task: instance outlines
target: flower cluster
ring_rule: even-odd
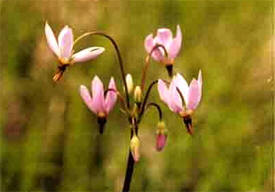
[[[179,24],[177,28],[175,37],[173,37],[171,30],[166,28],[158,29],[155,38],[152,33],[146,37],[144,43],[145,49],[148,53],[142,73],[142,79],[140,84],[135,85],[130,74],[125,75],[124,69],[120,52],[118,46],[112,37],[102,32],[88,32],[79,37],[74,41],[72,30],[69,26],[65,26],[58,35],[58,43],[50,26],[46,22],[45,29],[46,38],[50,48],[57,57],[59,62],[58,66],[58,70],[53,79],[57,81],[61,78],[64,72],[67,67],[79,62],[83,62],[94,59],[104,52],[105,49],[101,47],[90,47],[76,53],[74,53],[73,47],[79,40],[89,35],[99,35],[110,40],[114,47],[118,57],[123,83],[123,93],[120,93],[117,88],[113,77],[111,77],[108,88],[104,89],[104,85],[98,76],[94,77],[91,83],[91,91],[84,85],[80,85],[80,95],[86,105],[98,118],[99,131],[102,135],[109,114],[115,105],[117,100],[120,99],[121,109],[125,114],[131,128],[131,135],[129,147],[130,151],[125,182],[131,173],[132,169],[131,166],[140,159],[140,155],[139,150],[141,142],[138,135],[139,125],[145,112],[152,107],[157,109],[159,116],[156,132],[156,151],[162,151],[167,141],[168,131],[162,117],[161,106],[154,102],[147,102],[152,88],[156,83],[160,98],[167,106],[170,110],[180,116],[183,120],[189,134],[193,134],[192,120],[191,116],[199,105],[202,95],[202,74],[199,70],[198,79],[194,78],[189,85],[183,76],[179,73],[173,76],[173,65],[180,51],[182,42],[182,34]],[[150,58],[152,58],[157,62],[161,63],[166,67],[169,76],[168,80],[161,79],[151,82],[146,91],[145,88],[145,78],[148,67],[150,63]],[[127,189],[122,191],[128,191]]]

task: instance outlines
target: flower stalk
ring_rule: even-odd
[[[63,28],[58,37],[58,43],[49,25],[46,22],[45,29],[46,37],[50,48],[58,58],[59,62],[58,68],[53,80],[57,81],[61,79],[66,69],[77,62],[83,62],[94,58],[101,54],[106,49],[99,47],[91,47],[83,50],[75,54],[73,48],[80,40],[88,36],[98,35],[108,39],[112,44],[116,52],[119,65],[125,94],[123,95],[118,91],[113,77],[111,78],[107,89],[104,90],[104,86],[99,77],[95,76],[91,83],[91,92],[83,85],[80,86],[80,94],[84,102],[87,106],[97,117],[99,128],[99,133],[102,134],[109,114],[115,105],[118,97],[122,106],[121,110],[125,113],[130,125],[130,141],[126,172],[122,192],[129,192],[135,164],[140,158],[139,147],[140,149],[140,139],[138,136],[139,123],[140,123],[144,114],[149,108],[153,107],[157,110],[159,119],[157,126],[156,137],[156,147],[157,151],[161,151],[166,144],[167,136],[167,131],[166,126],[163,120],[163,116],[161,108],[157,103],[153,102],[148,103],[149,97],[154,84],[158,84],[158,89],[161,100],[168,105],[171,110],[179,115],[183,120],[187,128],[189,134],[193,134],[192,120],[191,115],[200,102],[201,96],[202,83],[201,72],[199,72],[198,80],[193,79],[189,86],[182,76],[178,74],[173,77],[173,67],[174,61],[180,50],[181,46],[182,36],[180,27],[178,25],[175,38],[173,38],[171,30],[166,28],[158,29],[157,34],[154,38],[152,34],[148,35],[145,40],[145,48],[148,54],[145,61],[141,76],[141,84],[134,87],[132,76],[129,74],[126,75],[122,58],[118,45],[114,39],[106,33],[97,31],[93,31],[85,33],[77,38],[73,41],[72,29],[67,26]],[[161,63],[166,67],[169,77],[172,79],[170,83],[160,79],[151,82],[145,92],[146,77],[150,63],[151,58]],[[134,103],[130,104],[130,94],[132,94]],[[181,105],[185,101],[185,106]]]

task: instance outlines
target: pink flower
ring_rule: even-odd
[[[182,35],[181,30],[179,25],[177,25],[177,31],[176,36],[177,37],[173,38],[171,30],[166,28],[161,28],[157,30],[157,34],[153,39],[153,34],[150,34],[146,37],[144,45],[147,52],[150,53],[153,48],[158,44],[160,44],[164,46],[167,51],[168,55],[168,58],[165,58],[165,55],[163,49],[161,48],[156,49],[152,54],[153,59],[157,61],[164,62],[164,64],[173,64],[173,62],[175,58],[178,54],[180,50],[182,41]]]
[[[156,136],[156,147],[157,151],[161,151],[165,146],[166,145],[167,135],[160,133],[159,132]]]
[[[107,93],[106,92],[106,96],[104,96],[104,88],[103,84],[100,79],[96,76],[95,76],[91,84],[91,90],[92,96],[90,93],[88,89],[83,85],[80,86],[80,94],[83,100],[87,106],[92,112],[96,114],[98,118],[98,122],[100,126],[100,133],[104,132],[103,131],[104,124],[106,123],[106,119],[108,115],[113,108],[116,102],[117,98],[115,80],[114,82],[113,76],[110,80]]]
[[[58,36],[58,42],[51,28],[46,21],[45,28],[45,32],[47,41],[50,48],[53,52],[58,58],[61,64],[65,65],[68,64],[72,64],[78,62],[84,62],[95,58],[106,50],[102,47],[90,47],[73,54],[73,43],[74,43],[72,30],[70,27],[66,26],[62,29]]]
[[[200,70],[197,81],[196,78],[192,80],[189,86],[184,77],[179,74],[173,77],[172,82],[171,82],[169,87],[167,87],[165,82],[160,79],[158,82],[158,90],[161,100],[167,104],[170,110],[174,112],[179,114],[183,118],[189,132],[190,133],[192,133],[192,124],[191,115],[197,107],[201,99],[202,93],[202,77],[201,72]],[[183,106],[183,101],[185,104],[185,106]]]
[[[168,133],[168,129],[167,131],[166,126],[164,122],[163,121],[159,121],[161,122],[158,122],[156,134],[156,147],[157,151],[160,151],[165,147],[167,139]]]

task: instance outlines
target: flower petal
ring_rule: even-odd
[[[177,25],[177,31],[176,36],[172,41],[169,47],[168,53],[169,51],[169,57],[171,58],[175,58],[178,54],[181,48],[182,40],[182,35],[181,30],[179,25]]]
[[[148,35],[145,39],[145,43],[144,41],[145,48],[148,54],[150,54],[150,53],[156,44],[155,40],[153,39],[153,35],[152,34]],[[153,53],[152,52],[152,57],[155,61],[159,61],[163,59],[163,55],[160,49],[155,49]]]
[[[193,79],[190,84],[189,89],[188,100],[187,104],[187,108],[193,110],[197,107],[200,101],[201,97],[201,88],[198,81],[194,79]]]
[[[159,29],[157,31],[157,35],[155,39],[157,43],[162,44],[164,47],[165,45],[166,51],[169,48],[170,44],[171,43],[173,39],[172,38],[172,33],[170,29],[164,28]]]
[[[95,113],[97,113],[94,109],[92,105],[92,99],[88,89],[87,90],[86,86],[82,85],[80,87],[80,94],[83,100],[89,109]]]
[[[175,78],[174,78],[171,83],[169,89],[169,106],[170,110],[171,110],[176,113],[177,113],[181,112],[183,108],[182,105],[182,100],[178,92],[175,81]]]
[[[45,27],[45,31],[47,42],[51,50],[59,57],[60,55],[60,51],[58,46],[57,41],[53,32],[51,28],[46,21]]]
[[[103,112],[103,113],[105,112],[104,107],[104,89],[103,84],[100,79],[99,79],[96,75],[92,81],[91,89],[92,91],[92,108],[97,112],[95,113]]]
[[[72,56],[72,62],[84,62],[95,58],[105,51],[106,50],[102,47],[89,47],[91,48],[87,48],[78,52]]]
[[[158,81],[158,90],[160,98],[160,99],[168,105],[169,101],[169,91],[165,83],[166,82],[163,82],[160,78]]]
[[[113,77],[112,77],[109,83],[108,89],[112,89],[113,90],[108,91],[106,96],[105,103],[105,110],[107,113],[107,114],[111,111],[115,104],[117,99],[117,95],[116,92],[112,91],[117,89],[116,88],[115,82]]]
[[[154,44],[153,35],[151,34],[149,34],[145,39],[144,43],[145,49],[147,52],[149,54],[154,46]]]
[[[201,71],[200,69],[198,76],[198,82],[200,86],[200,90],[202,87],[202,76]]]
[[[188,100],[188,96],[189,88],[188,84],[184,78],[183,76],[178,73],[175,78],[176,87],[180,90],[181,93],[184,98],[185,104],[186,104]]]
[[[65,26],[61,31],[59,34],[58,39],[58,43],[60,50],[60,55],[62,58],[66,58],[68,59],[70,58],[72,54],[73,42],[73,36],[72,29],[67,26]]]

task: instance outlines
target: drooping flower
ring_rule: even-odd
[[[59,63],[58,69],[59,69],[54,78],[55,81],[59,80],[62,76],[63,72],[65,71],[66,67],[75,63],[88,61],[89,60],[94,59],[106,50],[102,47],[90,47],[82,50],[74,54],[73,46],[74,42],[72,30],[70,27],[66,26],[62,29],[58,36],[58,42],[51,28],[47,22],[46,21],[45,28],[45,32],[47,41],[50,48],[57,57],[58,57]]]
[[[167,139],[168,134],[166,133],[168,132],[166,128],[165,127],[165,123],[163,121],[159,121],[161,122],[158,122],[156,134],[156,147],[157,151],[160,151],[165,147]]]
[[[184,122],[187,127],[189,133],[192,134],[192,122],[191,115],[197,107],[201,99],[202,93],[202,77],[201,72],[200,70],[197,81],[196,78],[192,80],[189,86],[188,85],[188,84],[182,75],[178,74],[174,76],[169,86],[170,87],[167,87],[165,82],[160,79],[158,82],[158,90],[161,100],[167,104],[169,108],[169,109],[178,114],[184,119]],[[183,103],[184,101],[185,105],[183,107]]]
[[[104,92],[104,88],[103,84],[100,79],[96,76],[95,76],[92,81],[91,86],[91,90],[92,96],[90,93],[88,89],[83,85],[80,86],[80,94],[83,100],[87,106],[91,111],[97,115],[100,128],[100,133],[103,133],[104,126],[108,115],[113,108],[115,104],[117,99],[116,86],[113,77],[110,80],[107,92],[105,97]]]
[[[152,58],[156,61],[161,62],[165,65],[170,75],[172,74],[172,66],[174,62],[174,60],[178,54],[181,48],[182,40],[182,35],[181,30],[179,25],[177,25],[177,30],[175,38],[174,39],[171,30],[167,28],[161,28],[157,30],[157,35],[153,38],[153,34],[149,34],[145,39],[144,45],[147,52],[150,53],[154,47],[158,44],[163,45],[165,48],[167,52],[167,57],[165,57],[165,53],[163,49],[160,47],[154,50],[152,54]]]

